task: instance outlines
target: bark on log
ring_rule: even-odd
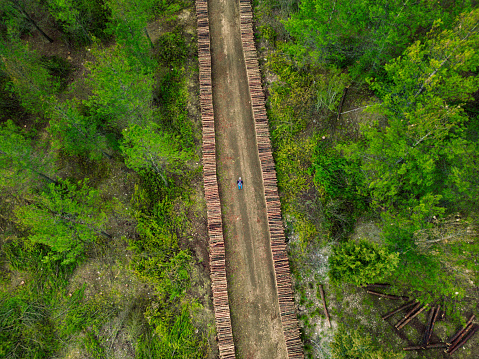
[[[464,327],[455,334],[454,335],[451,339],[446,342],[449,345],[451,345],[463,332],[472,322],[475,318],[475,315],[473,314],[468,321]]]
[[[435,343],[437,344],[433,344],[416,346],[407,347],[403,348],[404,351],[421,350],[429,349],[433,349],[446,348],[448,344],[444,343]]]
[[[420,314],[422,312],[427,309],[428,305],[425,305],[414,313],[408,318],[400,325],[396,328],[399,330],[403,328],[406,325],[414,318]]]
[[[447,352],[451,355],[459,348],[465,345],[468,340],[479,330],[479,326],[477,325],[475,325],[472,330],[469,331],[469,335],[468,333],[464,338],[464,339],[459,342],[453,347],[451,346],[448,350]]]
[[[424,333],[422,345],[428,345],[429,342],[432,335],[433,326],[439,310],[439,308],[433,307],[430,312],[427,324],[425,333]]]
[[[397,313],[415,304],[417,302],[413,301],[411,301],[407,303],[392,311],[387,313],[381,317],[385,320]]]
[[[410,297],[404,296],[398,296],[386,294],[370,290],[367,290],[366,292],[373,295],[390,299],[397,300],[408,300],[409,298]]]
[[[411,315],[417,310],[421,307],[421,303],[416,303],[416,305],[408,312],[406,314],[395,326],[396,328],[400,325]]]
[[[327,320],[328,320],[329,328],[331,328],[331,323],[329,314],[327,308],[326,304],[324,291],[323,286],[321,283],[319,286],[321,298],[322,299],[323,307]]]

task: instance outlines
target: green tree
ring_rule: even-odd
[[[152,98],[153,78],[151,73],[146,69],[134,58],[130,56],[121,45],[115,45],[106,49],[95,47],[91,48],[96,61],[89,62],[87,66],[90,72],[87,78],[87,84],[91,87],[92,95],[84,103],[92,109],[96,114],[105,119],[111,127],[122,130],[131,124],[146,125],[152,118]]]
[[[82,15],[78,7],[79,2],[71,0],[49,0],[48,5],[51,13],[55,19],[61,23],[66,31],[72,34],[85,42],[90,43],[92,40],[90,36],[86,25],[84,21],[85,19]]]
[[[152,124],[147,127],[142,127],[138,125],[133,125],[123,131],[123,142],[121,149],[125,158],[125,162],[128,167],[136,171],[147,170],[152,170],[158,174],[162,179],[165,185],[168,185],[167,174],[175,171],[187,161],[188,155],[180,150],[178,139],[164,132],[159,131],[156,125]]]
[[[386,247],[382,247],[377,244],[369,242],[365,240],[362,240],[357,243],[353,241],[345,242],[333,247],[333,253],[330,258],[330,277],[333,282],[347,282],[358,286],[366,284],[380,281],[387,277],[394,271],[398,264],[400,256],[396,253],[391,253]]]
[[[30,139],[26,138],[13,123],[12,121],[8,121],[0,126],[0,182],[2,187],[11,187],[20,188],[22,184],[28,183],[33,177],[38,176],[52,183],[57,183],[53,177],[52,172],[53,163],[52,158],[48,152],[44,150],[36,148]]]
[[[460,16],[454,29],[441,32],[437,29],[430,34],[430,39],[424,43],[416,42],[405,51],[404,55],[387,64],[386,68],[390,81],[386,83],[376,82],[371,83],[382,100],[381,104],[374,106],[372,111],[380,115],[380,120],[368,122],[360,128],[365,140],[350,146],[340,146],[349,158],[362,159],[362,168],[368,179],[371,193],[377,204],[390,209],[395,208],[419,222],[444,212],[446,202],[459,207],[458,199],[477,196],[476,177],[465,178],[464,174],[472,169],[460,166],[472,164],[460,158],[471,156],[477,158],[477,146],[465,138],[465,125],[469,120],[463,108],[463,103],[470,100],[472,95],[479,87],[478,77],[471,74],[479,64],[477,49],[479,45],[479,9]]]
[[[47,69],[42,66],[39,56],[27,46],[16,40],[9,42],[0,39],[0,65],[3,71],[8,75],[10,82],[10,88],[20,100],[24,108],[33,113],[43,114],[48,105],[50,96],[57,91],[58,85],[49,73]]]
[[[57,149],[61,149],[70,155],[88,155],[91,159],[98,160],[104,155],[108,158],[112,158],[108,153],[108,146],[106,138],[100,131],[99,124],[97,124],[94,118],[82,115],[73,101],[66,101],[62,103],[57,102],[52,105],[49,114],[51,118],[48,130],[52,136],[52,140],[53,144]]]
[[[47,3],[51,14],[60,24],[66,33],[81,44],[92,42],[92,34],[96,37],[104,37],[104,30],[107,22],[108,12],[102,0],[48,0]]]
[[[295,54],[307,61],[333,62],[342,67],[349,66],[353,77],[362,76],[368,73],[381,70],[382,65],[402,52],[414,35],[416,36],[421,28],[429,29],[435,19],[442,19],[448,24],[461,11],[471,6],[469,2],[458,5],[443,5],[425,0],[415,2],[398,0],[389,1],[383,0],[355,0],[346,2],[331,0],[302,0],[299,5],[299,11],[293,14],[285,24],[286,28],[297,40],[297,44],[292,49]]]
[[[115,35],[117,42],[123,46],[130,55],[140,61],[145,68],[153,68],[153,63],[150,55],[150,51],[153,45],[146,28],[148,22],[154,19],[154,10],[158,4],[158,0],[107,0],[106,5],[109,9],[111,13],[111,20],[109,25],[108,32]]]
[[[376,346],[369,335],[357,329],[348,329],[341,325],[336,332],[332,344],[331,342],[332,356],[335,359],[401,359],[406,356],[402,353],[395,353],[391,351],[384,351]]]
[[[50,184],[47,190],[36,196],[32,204],[18,207],[15,212],[19,223],[31,232],[29,239],[34,243],[41,243],[48,246],[52,249],[51,260],[63,259],[63,264],[68,264],[77,261],[79,257],[83,255],[86,245],[95,241],[99,235],[111,236],[105,232],[108,219],[105,208],[105,203],[98,191],[88,186],[87,180],[81,181],[76,184],[66,180],[60,180],[58,185]]]
[[[47,40],[51,43],[55,41],[41,28],[40,23],[34,19],[34,14],[42,13],[42,2],[37,0],[5,0],[0,3],[0,14],[4,14],[0,17],[0,21],[4,23],[8,33],[12,37],[18,38],[24,30],[28,30],[31,25]]]

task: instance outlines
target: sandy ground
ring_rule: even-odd
[[[220,195],[222,203],[227,265],[227,271],[234,340],[238,358],[249,358],[279,359],[287,357],[285,340],[282,330],[274,278],[274,272],[266,216],[266,212],[259,158],[257,153],[253,119],[250,104],[245,64],[241,44],[239,14],[239,1],[211,0],[209,5],[212,57],[213,100],[217,133],[217,148]],[[235,183],[240,175],[244,181],[244,189],[239,191]]]

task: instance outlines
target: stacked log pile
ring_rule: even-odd
[[[213,301],[220,359],[235,359],[235,354],[227,289],[225,253],[225,249],[222,226],[221,211],[216,171],[216,157],[215,134],[212,92],[210,42],[209,31],[208,8],[207,0],[196,0],[198,43],[199,74],[200,84],[200,100],[202,120],[203,141],[202,150],[205,197],[207,206],[207,215],[210,255],[210,273],[212,284]]]
[[[275,273],[281,319],[289,358],[304,358],[303,347],[301,340],[295,307],[293,299],[292,284],[286,248],[281,212],[280,202],[278,194],[275,167],[272,155],[265,104],[265,98],[262,87],[260,74],[253,34],[252,11],[250,0],[240,0],[241,35],[245,60],[256,134],[257,146],[261,165],[268,221]]]

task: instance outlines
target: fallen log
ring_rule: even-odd
[[[422,345],[428,345],[431,338],[435,321],[439,312],[440,306],[437,307],[433,307],[430,312],[427,324],[425,333],[424,333]]]
[[[429,342],[432,336],[433,331],[434,327],[435,324],[439,315],[439,314],[441,307],[439,304],[438,307],[437,306],[436,311],[433,317],[433,319],[429,329],[429,335],[426,342],[426,345],[429,345]]]
[[[479,330],[479,326],[477,325],[475,325],[472,330],[469,331],[469,335],[468,333],[464,338],[464,339],[459,342],[453,347],[449,347],[448,351],[446,352],[449,353],[451,355],[459,348],[465,345],[468,340]]]
[[[426,309],[427,309],[428,305],[426,305],[424,306],[418,310],[408,318],[399,326],[396,328],[399,330],[403,328],[406,325],[413,319]]]
[[[423,345],[407,347],[403,348],[404,351],[421,350],[431,349],[435,349],[446,348],[448,344],[444,343],[437,343],[435,344]]]
[[[450,340],[449,340],[445,342],[449,345],[453,345],[452,344],[463,332],[472,322],[475,318],[475,315],[473,314],[468,321],[464,327],[456,333],[453,336]]]
[[[323,286],[321,283],[319,286],[321,298],[323,304],[323,308],[327,319],[328,320],[329,328],[331,328],[331,323],[329,314],[327,308],[326,304],[324,291]]]
[[[381,317],[385,320],[397,313],[415,304],[417,302],[413,301],[411,301],[407,303],[392,311],[387,313]]]
[[[405,296],[399,296],[387,294],[382,293],[370,290],[367,290],[366,292],[373,295],[390,299],[397,300],[409,300],[409,297]]]
[[[457,338],[453,341],[451,343],[450,347],[454,347],[461,341],[463,337],[467,335],[470,330],[472,329],[473,325],[472,323],[469,323],[466,327]]]
[[[406,314],[395,326],[396,328],[397,329],[399,325],[401,325],[405,320],[421,307],[421,303],[416,303],[416,305],[407,313]]]

